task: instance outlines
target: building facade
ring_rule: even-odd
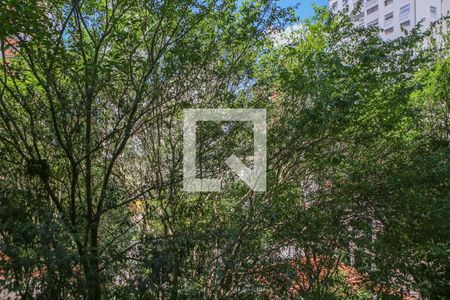
[[[423,28],[428,28],[434,22],[440,19],[442,16],[449,15],[450,7],[450,0],[329,0],[329,7],[332,12],[343,11],[348,11],[348,13],[352,13],[356,7],[360,6],[360,10],[356,13],[352,14],[352,18],[357,26],[379,26],[382,30],[381,35],[383,39],[393,39],[403,35],[402,29],[408,30],[412,28],[421,21]]]

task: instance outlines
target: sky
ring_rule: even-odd
[[[293,6],[300,3],[300,5],[297,9],[296,11],[298,16],[302,19],[303,19],[312,15],[313,13],[313,9],[312,5],[315,4],[319,6],[323,5],[327,6],[328,4],[328,0],[279,0],[279,2],[280,6],[284,7]]]

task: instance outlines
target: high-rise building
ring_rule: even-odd
[[[402,28],[408,30],[412,28],[421,21],[423,28],[428,28],[434,22],[440,19],[442,16],[449,15],[450,9],[450,0],[329,0],[329,7],[332,12],[343,11],[348,11],[356,25],[369,27],[372,26],[379,26],[382,30],[381,34],[383,39],[393,39],[403,35]],[[357,13],[353,13],[355,8],[359,6],[361,8]]]

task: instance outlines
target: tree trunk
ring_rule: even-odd
[[[98,300],[102,298],[101,283],[101,279],[99,267],[98,239],[98,226],[95,224],[91,225],[91,229],[90,246],[83,259],[83,264],[86,281],[87,293],[87,299],[92,300]]]

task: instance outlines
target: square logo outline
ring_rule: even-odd
[[[228,121],[253,122],[254,142],[253,168],[249,168],[242,163],[242,161],[233,154],[224,161],[230,168],[243,181],[254,191],[259,192],[266,192],[266,170],[267,166],[266,147],[267,128],[266,119],[266,109],[183,109],[183,190],[189,192],[218,192],[222,190],[219,179],[196,178],[196,134],[197,122],[208,121]]]

